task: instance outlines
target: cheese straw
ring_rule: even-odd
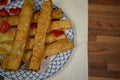
[[[7,20],[7,21],[11,26],[15,26],[18,25],[19,16],[10,16],[6,17],[0,17],[0,24],[2,20]],[[52,15],[52,19],[59,19],[63,17],[63,14],[61,9],[59,8],[57,9],[53,9]],[[31,23],[36,23],[38,21],[38,17],[40,13],[41,12],[35,12],[32,17]]]
[[[73,40],[67,39],[63,39],[59,40],[51,44],[46,45],[45,49],[46,47],[44,59],[46,57],[49,57],[56,54],[59,54],[68,50],[69,50],[73,49],[74,45],[72,41]],[[30,52],[25,53],[23,59],[23,61],[26,65],[28,63],[31,56],[31,52],[33,51],[28,51]]]
[[[10,54],[13,42],[12,40],[11,42],[7,43],[0,43],[0,54],[1,56]],[[52,34],[47,34],[46,39],[46,43],[48,44],[52,43],[61,39],[65,39],[66,38],[65,34],[63,34],[57,37],[53,34],[51,33]],[[29,50],[33,49],[34,42],[34,38],[28,38],[26,45],[25,50]]]
[[[45,49],[46,47],[44,59],[46,57],[49,57],[56,54],[63,52],[68,50],[73,49],[74,45],[72,41],[73,40],[67,39],[63,39],[59,40],[51,44],[46,45]],[[28,65],[29,63],[30,58],[32,54],[32,51],[31,51],[24,53],[24,54],[22,59],[25,64]],[[6,60],[8,59],[7,55],[6,57],[2,59],[1,63],[2,69],[6,69],[6,64],[7,64]]]
[[[12,30],[5,33],[1,33],[0,31],[0,43],[7,43],[13,41],[14,41],[15,36],[16,32],[16,30]]]
[[[33,12],[34,3],[33,0],[25,0],[23,5],[21,13],[19,17],[18,28],[17,26],[17,31],[14,43],[13,44],[12,50],[11,51],[11,55],[10,53],[9,58],[7,62],[8,62],[7,65],[7,69],[10,70],[14,70],[14,71],[19,69],[23,55],[26,43],[26,39],[27,39],[28,32],[30,25],[31,20]]]
[[[51,26],[50,26],[48,30],[47,28],[47,33],[51,32],[53,30],[66,30],[71,28],[71,25],[70,20],[64,20],[60,21],[55,21],[51,22]],[[13,31],[9,31],[5,33],[0,33],[0,43],[3,43],[4,41],[4,43],[13,41],[15,36],[16,30],[11,30]],[[36,28],[32,29],[31,27],[29,30],[29,34],[27,34],[31,37],[32,36],[33,37],[34,36],[36,32]]]
[[[50,0],[49,1],[45,1],[43,2],[41,12],[38,18],[38,23],[37,32],[36,30],[34,45],[32,54],[28,67],[28,69],[34,70],[38,71],[36,70],[39,70],[40,66],[41,63],[43,58],[44,58],[45,52],[44,53],[45,49],[45,42],[47,30],[50,25],[51,21],[52,7],[52,1]]]

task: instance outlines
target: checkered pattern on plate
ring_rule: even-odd
[[[61,53],[63,54],[58,54],[53,58],[49,64],[47,70],[46,68],[45,72],[41,73],[40,71],[35,72],[35,71],[26,70],[25,67],[26,66],[22,66],[19,70],[15,72],[11,72],[6,70],[5,71],[0,68],[0,74],[5,77],[9,78],[13,80],[15,79],[16,80],[44,80],[49,77],[53,75],[60,70],[61,70],[66,63],[70,57],[72,53],[72,50],[70,50],[66,52]],[[23,1],[25,0],[18,0],[14,1],[5,7],[5,8],[9,13],[9,8],[13,8],[17,7],[21,8],[23,4]],[[34,9],[34,11],[39,10],[41,8],[41,4],[43,0],[34,0],[35,4]],[[69,29],[71,30],[66,30],[65,32],[67,36],[67,38],[72,39],[74,42],[74,38],[73,29]],[[65,14],[63,18],[61,18],[61,20],[66,19],[66,15]],[[54,8],[56,7],[55,5]],[[2,58],[1,56],[0,58]]]

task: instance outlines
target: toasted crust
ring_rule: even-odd
[[[13,41],[9,42],[11,43],[0,43],[0,55],[5,55],[10,54],[11,48],[12,50],[12,45]],[[52,34],[47,34],[46,37],[46,43],[48,44],[52,43],[61,39],[65,39],[66,38],[65,34],[62,35],[57,37],[51,33]],[[28,50],[34,49],[33,48],[34,42],[34,38],[28,38],[25,49]]]
[[[26,45],[26,48],[24,49],[29,50],[33,49],[34,42],[34,38],[28,38]]]
[[[68,20],[56,21],[52,21],[50,27],[47,29],[47,33],[49,33],[54,30],[64,30],[71,29],[72,28],[70,20],[66,19]],[[36,32],[36,29],[34,29],[30,28],[29,32],[29,36],[34,36]]]
[[[7,20],[7,21],[11,26],[15,26],[18,25],[19,16],[10,16],[6,17],[1,17],[0,20],[0,24],[2,20]],[[64,16],[63,15],[63,14],[61,9],[59,8],[57,9],[53,9],[52,15],[52,19],[59,19]],[[40,13],[41,12],[38,12],[34,13],[34,14],[32,18],[31,23],[36,23],[38,21],[38,17]],[[0,25],[0,27],[1,27],[1,26]]]
[[[53,34],[52,33],[46,36],[46,43],[49,44],[56,41],[61,39],[65,39],[66,38],[65,34],[62,35],[57,37]]]
[[[8,17],[7,18],[7,22],[12,26],[17,26],[19,21],[19,16],[10,16]]]
[[[51,44],[46,45],[45,57],[43,58],[48,57],[49,57],[56,54],[63,52],[68,50],[73,49],[74,46],[72,40],[67,39],[63,39],[58,41],[57,41]],[[23,61],[26,65],[28,63],[31,56],[31,53],[32,51],[29,52],[24,54]]]
[[[29,35],[30,37],[34,37],[36,33],[36,29],[34,28],[35,29],[30,28],[29,31]]]
[[[1,33],[0,31],[0,43],[5,43],[9,42],[14,41],[14,37],[15,37],[16,30],[11,30],[13,31],[9,31],[5,33]]]
[[[52,19],[59,19],[63,17],[62,9],[61,8],[57,9],[58,8],[54,9],[53,8]]]
[[[51,22],[52,25],[47,29],[47,33],[51,32],[53,30],[66,30],[71,28],[71,24],[69,20],[64,20],[60,21],[55,21]],[[15,36],[16,30],[12,30],[12,31],[4,33],[5,34],[1,33],[0,34],[0,42],[6,42],[13,41]],[[29,31],[29,36],[33,36],[32,37],[36,34],[36,29],[34,29],[30,28]]]
[[[24,53],[24,54],[22,59],[26,66],[27,67],[28,67],[30,59],[32,55],[32,51],[31,51]]]
[[[2,21],[5,20],[12,26],[14,26],[18,25],[18,22],[19,16],[11,16],[7,17],[1,17],[0,20],[0,25]],[[0,27],[1,29],[1,24]]]
[[[51,27],[48,29],[48,33],[49,32],[53,30],[66,30],[71,28],[71,24],[70,20],[63,20],[59,21],[55,21],[51,23]]]
[[[10,54],[10,50],[11,52],[13,42],[9,42],[11,43],[0,43],[0,55],[3,55]]]
[[[72,49],[74,46],[72,40],[68,39],[63,39],[58,41],[57,41],[50,45],[47,45],[46,47],[45,56],[51,56],[57,53],[60,53],[65,51],[68,50]]]
[[[1,61],[1,66],[3,70],[7,69],[7,62],[9,57],[7,56],[5,56]]]
[[[38,17],[40,14],[40,12],[35,12],[35,13],[32,18],[31,23],[37,23],[38,19]]]
[[[34,44],[35,44],[33,48],[32,56],[30,60],[30,62],[28,68],[29,69],[35,70],[39,70],[41,62],[44,57],[45,53],[44,54],[45,46],[45,41],[47,29],[50,25],[51,21],[52,7],[52,1],[51,0],[43,2],[41,11],[40,15],[38,19],[38,26],[37,31],[35,35],[35,40]]]
[[[18,30],[16,34],[15,41],[14,41],[12,50],[8,60],[7,69],[10,70],[18,70],[20,66],[24,51],[27,37],[28,32],[32,16],[33,12],[34,3],[33,0],[25,0],[24,2],[20,16],[18,25],[17,30]]]

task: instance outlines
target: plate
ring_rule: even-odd
[[[14,80],[12,79],[18,80],[16,79],[21,80],[44,80],[52,76],[62,69],[63,69],[64,66],[68,61],[72,53],[72,50],[69,50],[60,54],[57,54],[53,56],[43,60],[41,65],[41,69],[38,71],[37,72],[28,70],[25,69],[25,65],[22,66],[19,70],[15,72],[11,72],[6,70],[2,70],[0,67],[0,75],[4,76],[5,77]],[[24,0],[17,0],[13,2],[6,6],[5,5],[5,9],[9,12],[9,8],[13,8],[17,7],[21,8],[23,4]],[[68,29],[70,30],[66,30],[65,33],[67,37],[68,38],[72,40],[74,43],[74,34],[73,29]],[[34,7],[34,11],[36,11],[40,9],[41,7],[41,3],[42,5],[43,0],[34,0],[35,5]],[[62,20],[67,19],[67,15],[66,17],[65,13],[62,13],[65,15],[60,19]],[[53,5],[53,8],[57,8],[56,5]]]

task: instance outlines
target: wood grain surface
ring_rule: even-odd
[[[120,80],[120,0],[88,0],[89,2],[89,43],[88,41],[89,49],[89,80]]]

